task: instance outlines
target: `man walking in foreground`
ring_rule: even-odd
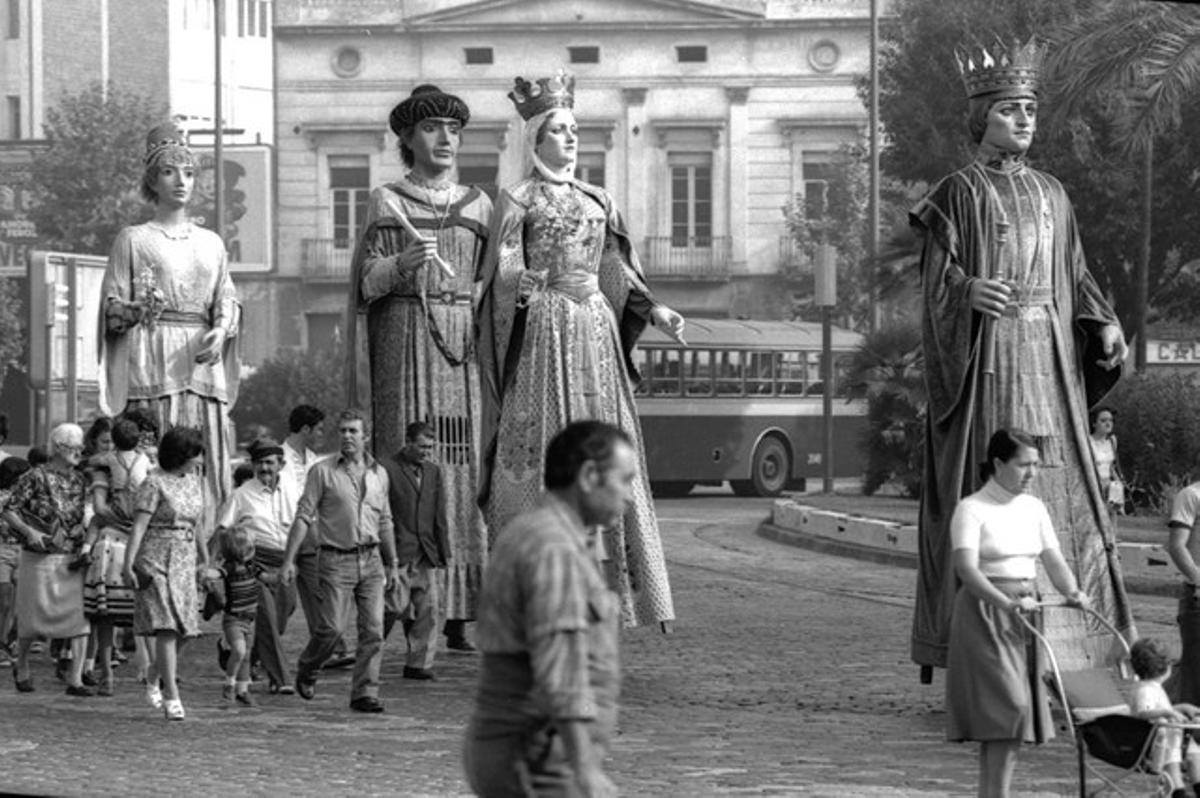
[[[626,511],[638,476],[636,452],[625,433],[601,421],[571,423],[550,441],[545,457],[545,495],[534,509],[515,518],[500,533],[484,577],[477,636],[483,659],[475,709],[467,731],[464,761],[469,784],[481,796],[569,795],[608,796],[617,792],[601,767],[615,726],[619,680],[616,595],[609,589],[596,556],[598,528],[612,523]]]

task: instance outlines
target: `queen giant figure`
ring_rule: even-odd
[[[574,78],[561,74],[532,83],[519,78],[510,96],[524,121],[523,148],[531,166],[526,179],[502,191],[497,202],[483,275],[483,292],[479,309],[479,356],[483,401],[484,454],[479,497],[494,535],[517,514],[533,507],[543,489],[543,456],[549,440],[569,422],[594,418],[617,425],[634,440],[642,463],[634,501],[618,524],[603,532],[610,580],[621,596],[623,620],[628,625],[671,621],[674,614],[633,394],[636,371],[629,356],[646,324],[653,323],[681,340],[683,317],[657,302],[647,284],[623,220],[608,192],[574,178],[578,129],[572,110]]]

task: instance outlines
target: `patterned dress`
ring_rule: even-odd
[[[220,238],[210,231],[189,225],[182,233],[169,233],[152,222],[122,229],[114,242],[102,287],[100,323],[100,403],[103,411],[112,416],[131,406],[147,406],[156,413],[162,431],[177,425],[198,427],[204,432],[206,506],[215,510],[231,491],[232,430],[228,414],[236,398],[240,368],[235,341],[241,313]],[[107,322],[113,308],[109,299],[141,302],[153,311],[155,319],[143,321],[120,333],[109,330]],[[229,331],[221,360],[213,366],[194,362],[204,335],[218,323]]]
[[[638,453],[640,473],[633,492],[633,503],[621,521],[604,532],[610,582],[621,597],[623,622],[633,625],[673,619],[673,607],[649,482],[629,366],[622,335],[629,313],[646,318],[654,304],[607,195],[594,188],[571,184],[556,185],[535,177],[504,192],[497,206],[496,262],[492,264],[482,329],[492,331],[491,363],[500,397],[498,418],[487,473],[486,516],[490,529],[499,532],[512,518],[537,506],[543,491],[543,460],[548,443],[567,423],[594,418],[616,425],[630,436]],[[543,285],[525,302],[515,299],[515,283],[525,269],[539,276]]]
[[[195,528],[203,509],[203,488],[200,478],[194,474],[178,476],[159,470],[151,474],[142,484],[137,493],[136,512],[150,514],[150,521],[133,566],[139,580],[146,580],[144,588],[140,585],[135,597],[134,632],[145,636],[160,631],[173,631],[186,638],[198,634],[198,608]]]
[[[478,189],[452,184],[440,191],[407,178],[372,191],[367,227],[356,254],[354,276],[357,293],[351,306],[365,313],[370,385],[375,456],[396,456],[404,444],[405,426],[416,420],[433,424],[438,444],[433,457],[443,472],[451,560],[444,571],[446,619],[474,619],[488,548],[488,533],[476,500],[480,450],[480,383],[474,345],[473,294],[492,210],[491,200]],[[411,241],[387,205],[397,204],[415,228],[437,237],[439,254],[456,272],[451,278],[432,265],[414,274],[400,275],[394,259]]]

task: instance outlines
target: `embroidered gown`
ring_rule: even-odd
[[[911,212],[912,223],[925,235],[922,269],[926,381],[929,397],[924,485],[921,508],[918,589],[913,632],[913,659],[920,664],[944,667],[950,612],[957,584],[951,562],[949,523],[958,499],[979,489],[977,471],[992,433],[1002,427],[1020,427],[1037,439],[1042,464],[1031,492],[1047,505],[1064,557],[1096,608],[1119,628],[1132,630],[1132,619],[1116,554],[1114,532],[1097,479],[1090,442],[1087,407],[1098,402],[1120,374],[1098,368],[1100,326],[1118,323],[1086,267],[1071,205],[1059,181],[1018,161],[1004,166],[975,163],[945,178]],[[1105,654],[1110,637],[1103,629],[1090,628],[1075,609],[1049,609],[1044,613],[1046,629],[1062,665],[1081,666]],[[992,323],[970,307],[970,282],[977,277],[1008,280],[1015,295],[1004,315]],[[1038,587],[1047,593],[1053,590],[1043,571]]]
[[[361,376],[368,376],[375,455],[395,456],[403,446],[406,425],[417,420],[433,424],[438,441],[434,458],[442,469],[451,557],[444,576],[443,604],[447,619],[473,620],[488,552],[488,533],[476,500],[480,450],[480,385],[474,338],[473,293],[484,251],[492,209],[491,199],[478,188],[454,185],[442,190],[428,187],[406,176],[396,183],[372,190],[366,227],[354,259],[351,309],[365,316],[365,336],[361,325],[352,329],[351,351],[367,350],[368,363],[357,373],[361,361],[355,356],[350,383],[357,395],[349,403],[357,406],[368,394]],[[415,228],[437,238],[439,254],[456,273],[450,278],[434,265],[426,265],[417,274],[399,275],[394,261],[411,240],[386,206],[387,201],[398,204]]]
[[[620,219],[607,192],[581,183],[554,184],[535,176],[503,192],[499,199],[485,274],[485,292],[480,311],[480,357],[485,387],[485,461],[481,496],[490,530],[497,533],[518,514],[535,508],[543,491],[543,457],[550,439],[572,420],[599,419],[618,426],[632,438],[639,457],[639,475],[631,508],[604,536],[610,582],[618,592],[626,626],[673,619],[673,606],[648,476],[633,391],[636,374],[627,356],[655,305]],[[526,269],[545,281],[524,304],[517,299],[517,280]]]
[[[240,367],[236,344],[241,311],[227,266],[225,249],[218,235],[190,224],[181,233],[169,233],[152,222],[124,228],[114,241],[102,287],[100,322],[100,404],[103,412],[113,416],[129,407],[143,405],[155,411],[162,431],[176,425],[195,426],[204,432],[206,505],[209,517],[231,492],[231,454],[234,443],[228,412],[236,400]],[[106,322],[110,298],[147,303],[162,311],[154,322],[143,321],[121,333],[109,331]],[[219,322],[229,330],[220,362],[212,366],[194,362],[204,335]]]

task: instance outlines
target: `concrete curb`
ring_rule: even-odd
[[[789,499],[776,499],[770,517],[759,524],[758,534],[767,539],[816,551],[890,565],[916,569],[918,561],[918,533],[915,525],[824,510]],[[1163,546],[1143,543],[1119,543],[1119,553],[1127,591],[1141,595],[1175,596],[1180,580]]]

